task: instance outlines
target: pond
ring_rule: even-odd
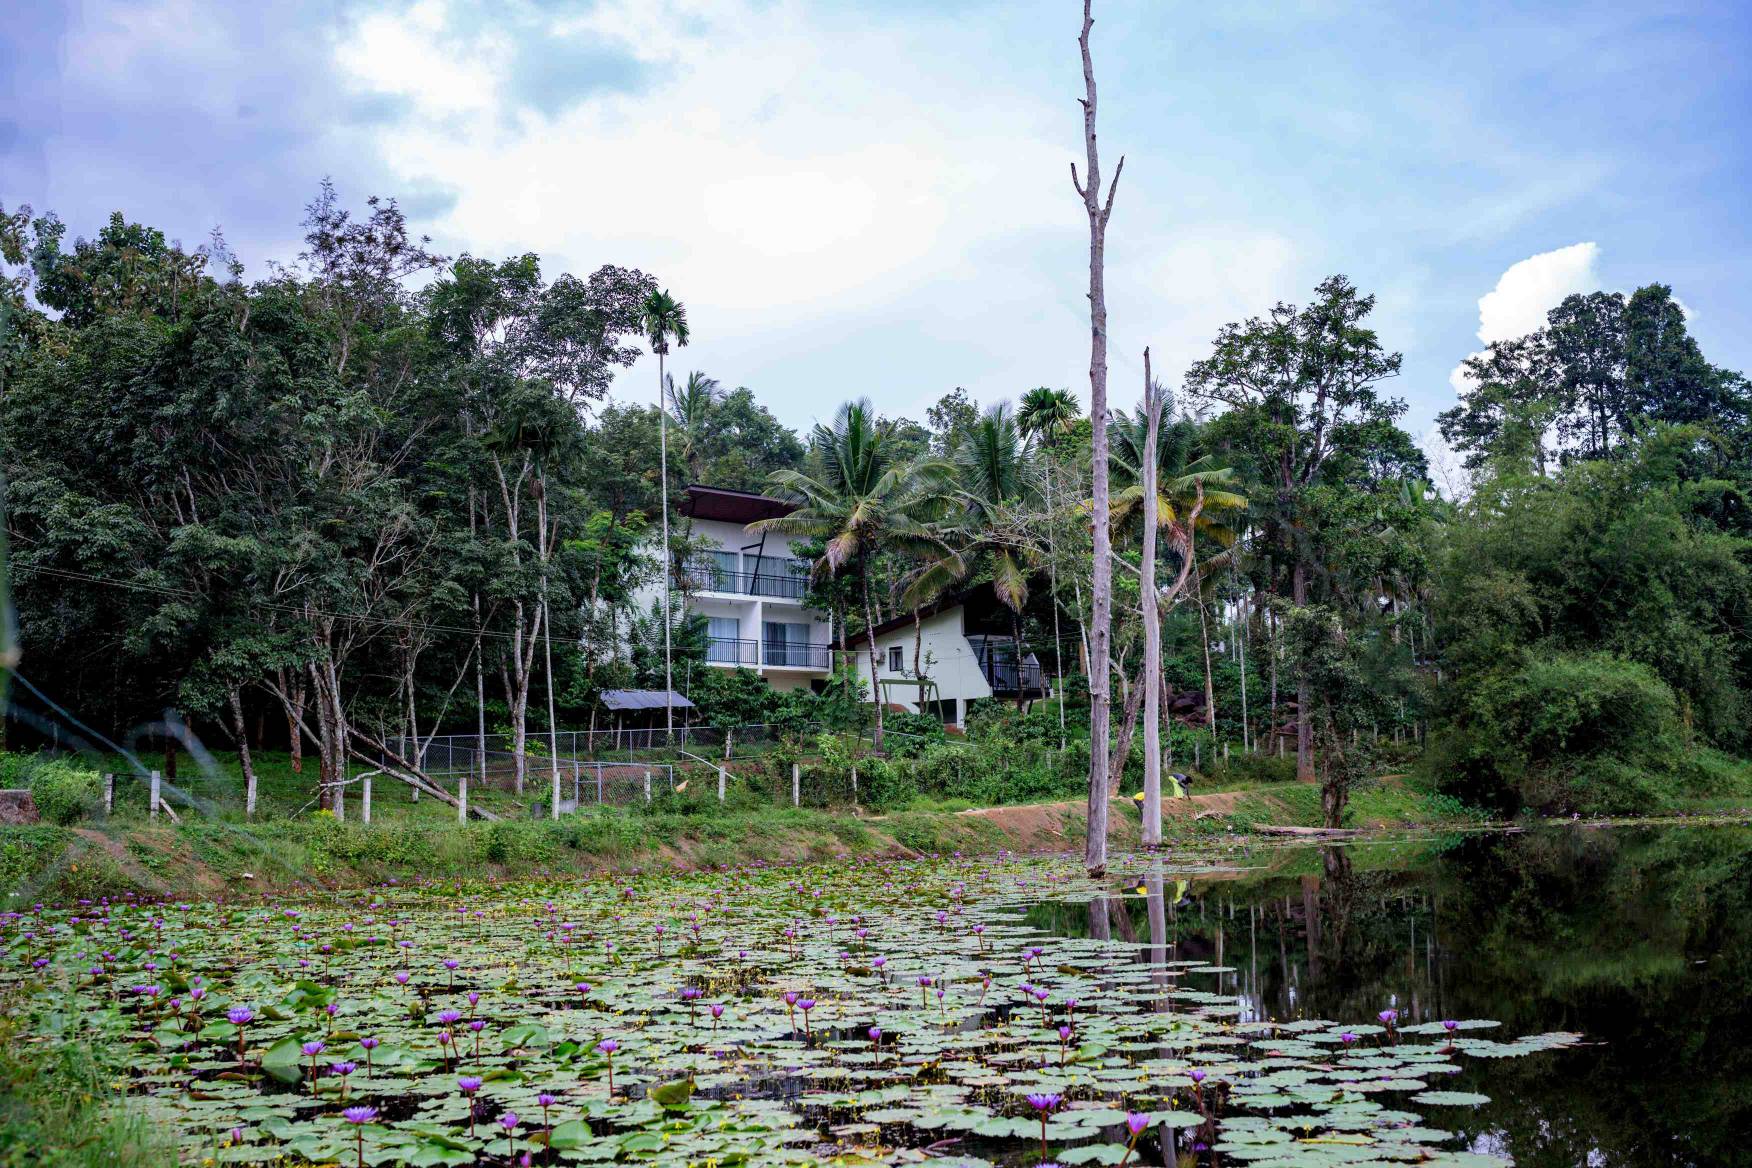
[[[1279,848],[1123,861],[1113,882],[1090,883],[1071,860],[961,857],[682,874],[651,872],[579,882],[501,886],[420,883],[233,903],[84,903],[6,914],[0,1002],[32,1037],[84,1040],[120,1060],[134,1102],[166,1123],[191,1161],[392,1164],[1159,1164],[1293,1168],[1356,1164],[1730,1164],[1741,1154],[1749,1103],[1749,832],[1700,828],[1452,837],[1343,848]]]
[[[1585,1041],[1542,1058],[1472,1062],[1452,1085],[1489,1094],[1491,1102],[1444,1119],[1470,1146],[1542,1168],[1752,1164],[1752,830],[1742,827],[1664,827],[1485,833],[1389,845],[1291,849],[1257,859],[1260,870],[1191,878],[1170,888],[1165,914],[1168,958],[1207,960],[1234,972],[1191,976],[1185,982],[1232,997],[1244,1018],[1359,1018],[1390,1005],[1412,1019],[1491,1018],[1510,1033],[1575,1032]],[[1107,933],[1148,943],[1148,902],[1121,884],[1108,901]],[[1088,935],[1088,913],[1056,903],[1030,907],[1022,919],[1060,935]]]

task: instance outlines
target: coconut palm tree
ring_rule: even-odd
[[[849,568],[857,575],[863,604],[871,672],[872,697],[876,708],[874,742],[877,751],[883,746],[883,704],[878,674],[875,612],[871,592],[871,558],[885,550],[940,558],[948,550],[933,521],[944,507],[946,467],[932,460],[906,464],[898,455],[895,423],[880,421],[867,398],[842,404],[831,425],[818,424],[810,436],[811,456],[808,470],[778,470],[769,477],[768,495],[794,504],[794,509],[784,516],[758,521],[751,528],[824,541],[825,550],[814,570],[831,576]]]
[[[1025,703],[1022,675],[1021,615],[1028,598],[1028,581],[1042,554],[1013,512],[1034,487],[1037,476],[1035,459],[1007,402],[990,407],[966,433],[949,460],[954,472],[951,509],[941,529],[953,549],[917,573],[902,601],[916,608],[980,569],[989,570],[996,598],[1010,610],[1019,710]]]
[[[678,388],[671,374],[666,381],[667,408],[678,429],[679,453],[685,463],[691,482],[703,481],[706,437],[711,413],[723,396],[719,382],[699,371],[689,372],[684,385]]]
[[[671,580],[667,493],[667,412],[663,398],[666,384],[664,364],[672,340],[677,346],[686,347],[690,337],[684,305],[673,298],[666,289],[651,292],[641,304],[640,325],[659,361],[660,471],[660,490],[664,639],[666,732],[673,732],[673,712]]]

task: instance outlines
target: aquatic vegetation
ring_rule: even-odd
[[[1157,1163],[1161,1147],[1275,1168],[1397,1161],[1460,1166],[1502,1162],[1464,1148],[1414,1110],[1476,1107],[1483,1095],[1448,1089],[1464,1058],[1499,1059],[1566,1047],[1574,1034],[1485,1039],[1491,1021],[1427,1018],[1393,1005],[1371,1023],[1243,1018],[1232,997],[1199,988],[1218,967],[1176,957],[1164,939],[1051,936],[1023,921],[1026,908],[1047,900],[1104,915],[1108,891],[1055,861],[960,858],[620,877],[564,885],[394,885],[300,900],[171,904],[127,899],[6,914],[0,996],[31,1033],[103,1042],[126,1052],[134,1096],[173,1127],[189,1156],[242,1165],[282,1159],[427,1166],[514,1163],[772,1164],[818,1162],[1038,1165]]]

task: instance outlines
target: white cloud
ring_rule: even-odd
[[[1548,313],[1569,295],[1597,290],[1601,284],[1596,268],[1599,255],[1598,244],[1588,241],[1533,255],[1508,267],[1493,289],[1478,299],[1479,316],[1478,339],[1488,345],[1529,334],[1545,326]],[[1466,392],[1470,383],[1463,364],[1452,369],[1448,380],[1458,394]]]
[[[1599,279],[1595,270],[1599,249],[1595,242],[1584,242],[1531,256],[1512,265],[1500,277],[1494,289],[1478,300],[1480,322],[1477,334],[1479,340],[1487,344],[1523,336],[1544,326],[1548,312],[1568,295],[1598,289]]]
[[[369,16],[335,50],[342,77],[358,91],[396,95],[412,111],[377,131],[380,156],[401,180],[453,190],[456,201],[432,231],[444,246],[491,255],[537,249],[552,272],[612,262],[649,269],[687,303],[695,339],[681,362],[756,388],[788,423],[807,423],[850,395],[870,393],[882,409],[914,412],[957,384],[986,402],[1047,382],[1087,393],[1086,223],[1066,166],[1080,155],[1077,68],[1069,55],[1059,88],[1044,93],[1004,65],[1002,45],[977,39],[954,17],[901,19],[797,1],[607,0],[583,16],[556,17],[543,31],[637,58],[661,78],[636,94],[597,89],[550,116],[516,105],[500,72],[515,47],[461,30],[462,12],[428,0],[413,10]],[[1142,345],[1154,345],[1161,378],[1175,381],[1222,324],[1299,292],[1289,277],[1293,248],[1283,232],[1210,219],[1147,195],[1132,166],[1121,181],[1108,257],[1115,403],[1135,398]],[[651,374],[634,369],[621,384],[643,401]]]

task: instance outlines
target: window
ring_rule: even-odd
[[[904,673],[904,647],[896,645],[888,648],[888,670],[893,673]]]

